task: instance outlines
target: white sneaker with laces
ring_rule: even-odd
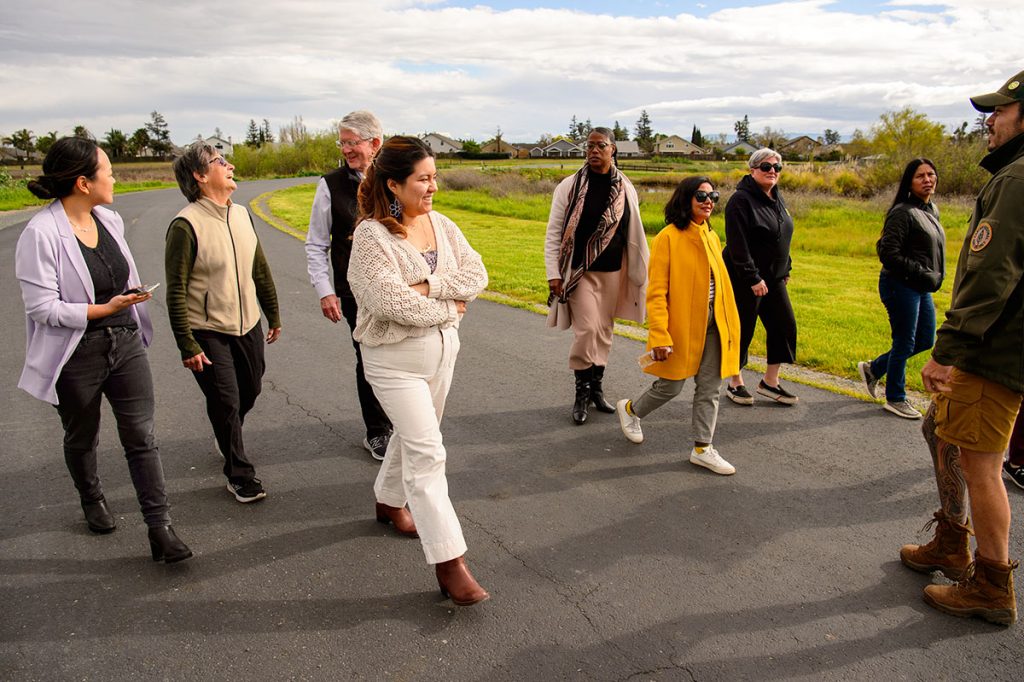
[[[644,438],[640,423],[640,418],[628,412],[627,409],[628,399],[620,399],[616,405],[616,412],[618,416],[622,432],[627,439],[632,442],[637,444],[642,443]]]
[[[720,475],[730,475],[734,474],[736,470],[734,466],[722,458],[716,449],[711,444],[704,448],[704,453],[699,453],[695,447],[691,451],[689,461],[696,465],[704,467]]]
[[[887,411],[907,419],[922,419],[921,413],[912,406],[908,401],[904,401],[894,402],[887,401],[883,407]]]

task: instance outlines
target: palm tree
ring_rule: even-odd
[[[121,131],[117,129],[111,129],[105,136],[103,145],[110,156],[116,159],[125,155],[128,148],[129,141],[126,135]]]

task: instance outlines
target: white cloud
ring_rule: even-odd
[[[871,125],[883,111],[909,105],[951,125],[974,117],[966,98],[996,87],[1024,65],[1024,53],[1015,31],[1024,21],[1024,8],[987,0],[893,0],[875,17],[839,11],[829,0],[808,0],[647,19],[538,8],[506,11],[448,7],[440,0],[387,0],[371,3],[348,0],[294,0],[290,3],[227,0],[214,6],[190,0],[167,3],[109,0],[99,9],[91,3],[23,2],[0,29],[0,134],[20,128],[67,131],[80,122],[99,133],[115,126],[129,131],[142,125],[155,108],[167,117],[177,142],[219,127],[238,138],[251,117],[281,124],[300,114],[311,127],[323,127],[353,108],[369,108],[379,114],[389,132],[449,131],[458,137],[488,138],[500,124],[507,138],[527,140],[566,129],[571,116],[632,127],[640,109],[648,109],[658,132],[687,134],[694,123],[706,133],[732,132],[732,122],[746,114],[756,130],[766,125],[813,134],[828,126],[846,133]]]

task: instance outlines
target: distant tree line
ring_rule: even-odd
[[[161,158],[169,156],[175,147],[170,139],[170,129],[165,117],[157,111],[152,111],[149,121],[129,135],[121,130],[112,128],[99,140],[83,125],[75,125],[72,136],[97,141],[111,159],[120,160],[145,156]],[[3,143],[11,146],[18,154],[18,160],[23,164],[35,151],[44,156],[59,137],[58,131],[50,131],[36,136],[31,130],[22,129],[2,138]]]

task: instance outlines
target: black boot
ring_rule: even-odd
[[[573,421],[578,425],[584,424],[588,417],[588,408],[591,397],[591,387],[592,367],[584,370],[574,370],[575,376],[575,399],[572,412]]]
[[[605,367],[594,365],[592,368],[592,378],[590,392],[590,402],[600,411],[606,413],[615,413],[615,407],[606,400],[603,393],[602,381],[604,373]]]
[[[101,497],[99,500],[91,502],[81,501],[84,514],[89,530],[98,534],[105,534],[113,532],[116,527],[116,523],[106,504],[105,499]]]
[[[193,556],[192,552],[176,535],[172,527],[168,525],[163,527],[153,527],[148,529],[148,536],[153,560],[158,562],[173,563],[187,559]]]

